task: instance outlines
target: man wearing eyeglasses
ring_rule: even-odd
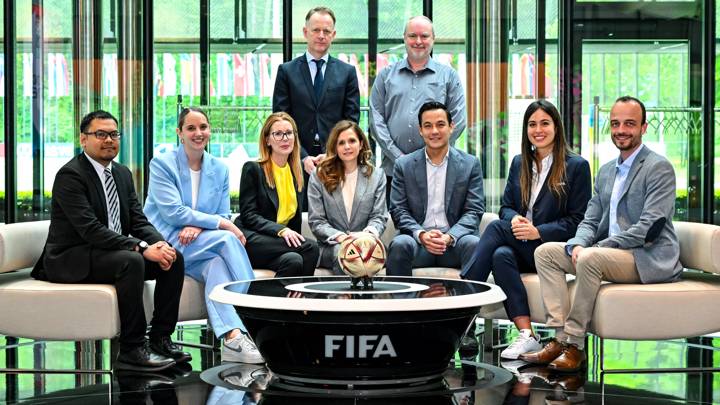
[[[328,7],[315,7],[307,13],[303,30],[303,34],[307,42],[307,51],[302,55],[279,67],[275,84],[273,99],[273,112],[283,111],[288,113],[296,122],[298,129],[304,170],[308,175],[314,171],[315,167],[325,156],[325,147],[330,130],[338,121],[346,119],[358,122],[359,116],[359,92],[356,71],[354,67],[329,55],[329,49],[336,34],[334,12]]]
[[[32,273],[33,278],[60,283],[89,283],[112,284],[116,287],[120,321],[120,349],[114,369],[148,372],[160,371],[191,359],[189,354],[181,351],[169,338],[177,323],[179,303],[184,279],[184,258],[164,241],[162,237],[146,218],[138,201],[129,168],[112,161],[118,154],[121,135],[118,130],[116,117],[102,110],[91,113],[84,117],[80,126],[80,142],[84,152],[72,159],[59,170],[53,183],[51,218],[48,236],[43,253]],[[143,303],[144,280],[157,279],[154,295],[155,309],[148,342],[145,337],[147,326]]]
[[[377,77],[372,88],[370,100],[370,133],[382,149],[382,167],[388,178],[387,185],[388,201],[393,172],[393,165],[398,158],[422,148],[426,145],[420,135],[417,117],[420,108],[425,102],[436,101],[446,105],[455,125],[450,138],[450,145],[453,145],[465,128],[466,122],[466,112],[464,91],[457,72],[450,67],[439,63],[431,57],[435,36],[432,21],[424,16],[417,16],[410,19],[405,27],[404,40],[407,58],[399,61],[382,70]]]

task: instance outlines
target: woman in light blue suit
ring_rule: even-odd
[[[310,178],[308,189],[309,219],[310,228],[317,239],[320,250],[320,266],[333,269],[335,273],[342,274],[337,258],[340,244],[350,233],[363,231],[371,233],[378,237],[384,232],[388,216],[385,199],[386,179],[383,171],[373,170],[371,163],[371,150],[366,136],[355,122],[343,119],[335,125],[329,136],[326,151],[327,155]]]
[[[225,165],[205,151],[210,137],[210,126],[206,115],[201,109],[187,108],[180,113],[177,133],[182,146],[176,150],[164,153],[152,159],[150,163],[149,188],[144,211],[150,221],[164,237],[170,243],[185,257],[185,274],[205,283],[205,298],[210,323],[216,336],[223,338],[222,360],[250,363],[260,363],[265,362],[246,331],[233,306],[212,301],[207,297],[214,287],[225,282],[253,279],[254,275],[244,247],[245,236],[230,219],[229,172]]]

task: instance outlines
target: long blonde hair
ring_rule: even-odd
[[[259,151],[260,155],[258,161],[265,175],[269,188],[275,188],[275,184],[272,169],[272,164],[271,159],[272,149],[268,142],[270,135],[272,125],[279,121],[286,121],[290,123],[293,129],[294,136],[293,139],[293,150],[288,159],[288,163],[294,178],[298,192],[303,190],[304,184],[300,154],[299,134],[298,133],[296,123],[290,115],[284,112],[277,112],[268,116],[261,130],[259,141]]]
[[[365,176],[368,177],[372,174],[373,168],[371,161],[372,154],[368,140],[361,128],[355,122],[348,120],[340,120],[332,129],[329,136],[326,149],[326,157],[319,165],[317,169],[318,178],[323,184],[328,192],[332,193],[345,178],[345,171],[343,163],[337,154],[337,145],[340,133],[350,129],[355,133],[361,146],[357,159],[358,166],[366,166]]]

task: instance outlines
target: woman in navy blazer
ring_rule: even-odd
[[[219,303],[209,299],[209,295],[215,286],[226,282],[254,279],[254,274],[244,247],[245,235],[230,219],[229,170],[223,163],[205,151],[210,137],[210,125],[204,111],[194,108],[186,108],[180,113],[177,131],[181,146],[175,150],[160,154],[150,161],[149,189],[144,211],[148,219],[158,230],[185,257],[185,274],[205,284],[205,298],[209,321],[216,336],[223,338],[222,360],[249,363],[264,363],[263,359],[251,339],[247,336],[244,326],[232,305]]]
[[[492,270],[495,283],[503,289],[508,298],[504,303],[508,316],[520,331],[519,335],[501,354],[501,358],[516,359],[522,353],[538,350],[542,348],[531,327],[527,294],[520,276],[520,272],[535,272],[534,251],[540,244],[550,241],[565,241],[574,236],[578,225],[583,218],[591,193],[591,177],[588,161],[570,151],[567,145],[560,115],[554,105],[545,100],[539,100],[530,104],[524,115],[521,154],[513,158],[502,201],[500,219],[489,224],[477,245],[471,266],[462,274],[462,278],[485,282]]]

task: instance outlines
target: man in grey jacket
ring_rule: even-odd
[[[390,202],[391,216],[399,233],[389,245],[387,261],[387,275],[412,276],[412,268],[438,266],[465,269],[470,266],[475,247],[478,242],[478,229],[484,210],[483,178],[478,158],[449,146],[450,135],[454,127],[450,112],[444,104],[437,102],[427,102],[421,106],[418,115],[421,135],[426,147],[402,157],[395,163]]]
[[[612,141],[620,152],[619,158],[602,166],[596,176],[594,195],[589,203],[583,220],[578,227],[575,237],[564,243],[545,243],[535,251],[535,258],[548,325],[556,330],[556,338],[539,351],[522,355],[520,359],[537,364],[547,364],[550,369],[563,372],[577,371],[585,364],[584,338],[593,313],[597,295],[602,281],[621,283],[654,283],[675,281],[683,268],[679,261],[679,243],[672,224],[676,192],[674,170],[669,161],[642,144],[642,137],[647,128],[645,108],[641,101],[628,96],[617,99],[610,113],[610,120]],[[571,306],[565,277],[565,273],[576,274],[576,292]]]

